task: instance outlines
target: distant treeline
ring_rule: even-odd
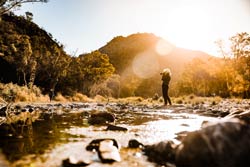
[[[5,14],[1,16],[0,23],[0,82],[5,83],[13,82],[23,86],[24,84],[31,89],[35,85],[41,89],[44,94],[48,93],[52,90],[70,96],[77,92],[92,96],[98,95],[117,97],[137,96],[152,97],[156,94],[161,95],[161,79],[159,74],[163,68],[169,67],[172,71],[172,78],[170,88],[170,92],[172,96],[191,94],[202,96],[220,96],[224,97],[239,96],[246,98],[250,98],[250,35],[247,33],[239,33],[229,39],[232,41],[230,53],[226,53],[223,47],[223,43],[219,40],[217,44],[223,58],[213,57],[201,52],[188,50],[175,47],[171,45],[171,51],[161,56],[155,49],[157,42],[163,40],[153,34],[143,33],[133,34],[127,37],[118,36],[99,49],[90,53],[82,54],[77,57],[71,56],[65,53],[63,45],[53,38],[51,34],[47,32],[33,23],[30,13],[25,16],[16,16],[12,14]],[[137,69],[143,69],[137,73]]]

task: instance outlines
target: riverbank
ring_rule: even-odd
[[[86,157],[87,161],[91,160],[90,166],[115,166],[119,165],[128,166],[157,166],[157,162],[151,163],[141,148],[128,148],[128,144],[130,140],[136,140],[144,145],[150,145],[158,143],[162,141],[173,141],[176,145],[180,144],[182,139],[191,131],[199,130],[204,123],[234,117],[249,118],[241,115],[249,113],[250,100],[230,100],[226,99],[215,103],[212,100],[189,104],[175,104],[171,106],[162,106],[159,102],[155,103],[138,99],[131,101],[105,101],[85,103],[79,102],[74,102],[32,103],[15,103],[10,106],[8,115],[19,116],[26,113],[25,121],[17,121],[13,123],[2,122],[1,129],[1,143],[0,147],[6,159],[10,162],[11,166],[29,166],[31,163],[37,166],[52,166],[56,167],[62,165],[63,161],[70,157]],[[102,138],[110,138],[116,140],[119,144],[119,153],[122,161],[109,164],[103,164],[94,152],[90,152],[84,149],[93,140]],[[115,131],[108,129],[109,125],[112,125],[128,129]],[[96,125],[91,123],[90,118],[98,120]],[[98,113],[102,114],[98,118]],[[6,118],[1,115],[1,119]],[[102,113],[108,113],[111,115],[104,114]]]

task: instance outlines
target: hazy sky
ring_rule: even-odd
[[[30,4],[26,4],[16,13],[21,14],[27,11],[33,12],[34,18],[34,22],[49,32],[59,41],[66,46],[66,51],[70,54],[88,52],[98,49],[115,37],[121,35],[126,36],[134,33],[143,32],[147,32],[152,33],[163,38],[179,47],[197,50],[201,50],[211,54],[216,53],[216,46],[213,42],[218,39],[227,39],[231,36],[239,32],[250,32],[250,0],[50,0],[45,4],[38,3]]]

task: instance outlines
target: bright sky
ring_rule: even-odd
[[[143,32],[153,33],[163,38],[179,47],[196,50],[200,50],[215,55],[218,47],[213,42],[219,39],[227,39],[239,32],[250,32],[250,0],[49,0],[47,4],[36,3],[23,5],[21,9],[17,13],[19,14],[28,11],[32,12],[34,16],[34,22],[49,32],[59,41],[66,46],[66,52],[72,55],[79,54],[93,51],[103,46],[113,38],[120,35],[127,36],[134,33]]]

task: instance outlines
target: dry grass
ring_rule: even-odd
[[[69,99],[70,101],[85,102],[89,102],[94,101],[88,97],[87,96],[80,93],[75,93],[72,98],[71,96]]]
[[[40,89],[34,86],[32,90],[25,86],[19,86],[15,84],[10,83],[8,84],[1,84],[0,82],[0,102],[5,102],[3,101],[10,102],[49,102],[49,98],[48,95],[44,95],[42,94]],[[61,93],[57,93],[57,94],[54,99],[54,101],[63,102],[74,102],[72,101],[81,102],[116,102],[125,103],[138,104],[136,103],[145,104],[163,104],[163,100],[164,101],[162,97],[152,98],[145,99],[141,97],[134,97],[120,98],[116,99],[111,97],[107,98],[103,96],[99,95],[96,96],[92,99],[80,93],[75,93],[73,96],[69,97],[64,97]],[[190,94],[192,95],[177,97],[170,97],[173,104],[189,104],[193,105],[206,104],[215,105],[222,101],[222,98],[218,97],[200,97]]]
[[[222,101],[222,98],[217,96],[215,97],[201,97],[193,95],[188,95],[190,96],[184,96],[172,98],[173,103],[180,104],[190,104],[194,105],[203,104],[208,104],[215,105]]]
[[[49,97],[45,95],[43,95],[38,87],[34,86],[32,90],[30,89],[26,86],[19,86],[13,83],[5,84],[0,83],[0,97],[4,100],[8,102],[47,102],[49,99]]]
[[[93,101],[98,102],[107,102],[108,100],[108,99],[100,95],[96,95],[93,99]]]
[[[57,93],[53,100],[60,102],[67,102],[70,101],[61,94],[61,93]]]

